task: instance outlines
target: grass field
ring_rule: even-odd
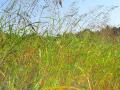
[[[10,32],[6,33],[1,30],[0,31],[0,90],[120,90],[120,37],[118,36],[114,38],[112,37],[109,38],[105,35],[103,36],[96,33],[91,33],[87,32],[80,34],[65,33],[62,35],[58,35],[57,37],[49,36],[45,36],[45,37],[38,35],[34,33],[30,34],[26,34],[20,35],[17,33],[13,33],[11,29]]]

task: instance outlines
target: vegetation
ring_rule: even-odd
[[[87,29],[76,34],[69,33],[65,33],[62,35],[58,35],[55,37],[47,35],[48,36],[41,36],[35,33],[31,33],[27,34],[28,33],[20,34],[19,32],[15,31],[11,28],[9,28],[8,32],[5,32],[2,27],[0,30],[0,90],[69,90],[120,90],[120,32],[119,34],[120,30],[119,28],[112,28],[108,26],[100,31],[93,32],[88,29]]]
[[[106,7],[103,5],[99,5],[95,7],[87,12],[81,14],[79,4],[81,4],[83,0],[73,0],[69,6],[64,11],[63,5],[63,0],[6,0],[1,2],[0,9],[0,90],[120,90],[120,28],[107,26],[108,21],[110,12],[119,7],[115,6]],[[96,32],[96,28],[106,27]],[[95,29],[93,33],[92,29]],[[82,31],[83,28],[86,28]],[[87,28],[91,28],[91,29],[87,29]],[[79,30],[80,32],[76,32]]]

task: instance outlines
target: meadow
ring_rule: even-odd
[[[102,32],[92,32],[88,30],[85,30],[80,32],[76,34],[70,33],[63,33],[62,35],[52,36],[48,35],[44,36],[33,33],[27,34],[25,33],[21,35],[20,36],[19,32],[15,32],[10,28],[6,33],[1,27],[0,32],[0,90],[120,90],[120,36],[109,33]]]

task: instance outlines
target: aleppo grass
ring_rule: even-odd
[[[87,33],[80,37],[74,34],[70,33],[65,33],[56,37],[50,36],[46,36],[44,37],[40,35],[35,34],[35,33],[19,35],[19,33],[10,32],[6,33],[2,30],[0,32],[0,90],[120,90],[120,42],[113,42],[109,40],[107,40],[101,36],[96,34],[92,34]]]

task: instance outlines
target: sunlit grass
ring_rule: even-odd
[[[26,35],[22,35],[20,36],[17,34],[12,33],[12,32],[8,34],[1,31],[0,34],[0,90],[68,90],[66,89],[73,90],[120,90],[120,42],[116,42],[114,43],[111,41],[105,39],[101,36],[96,34],[84,33],[82,37],[80,37],[71,33],[62,35],[57,37],[48,36],[44,37],[43,36],[39,36],[36,34]]]

